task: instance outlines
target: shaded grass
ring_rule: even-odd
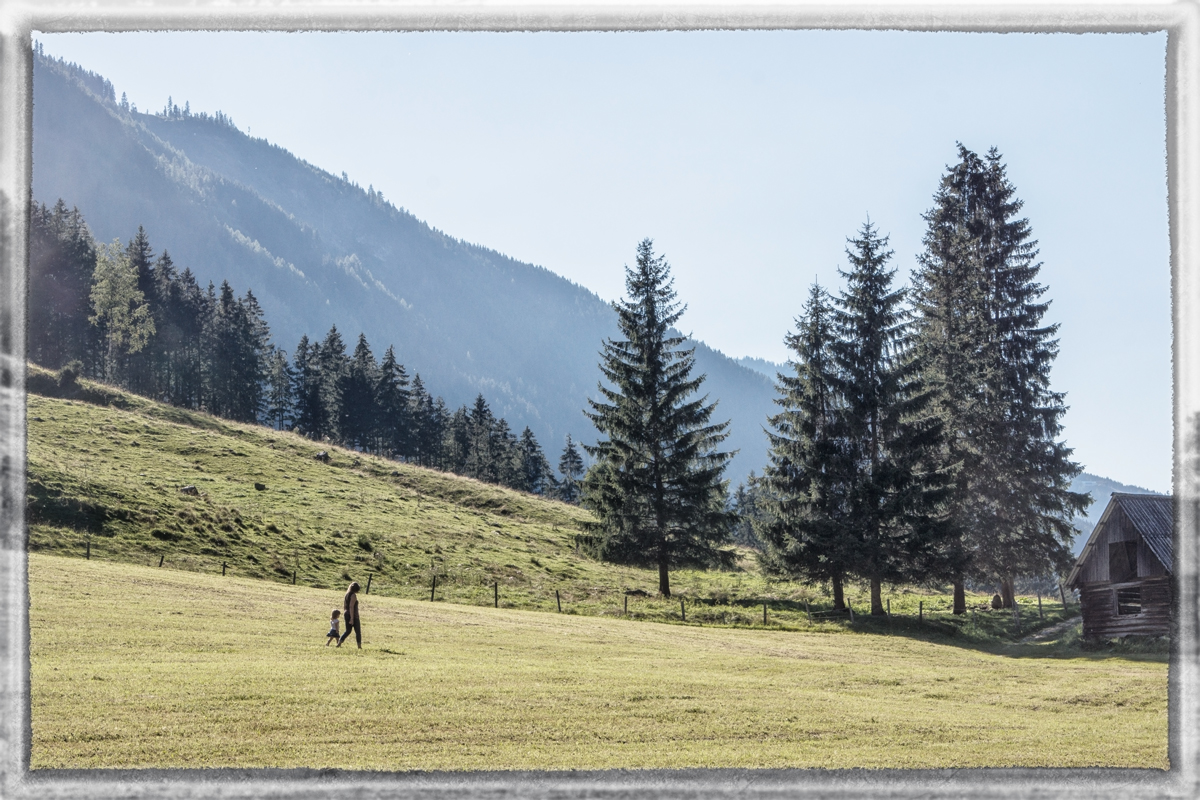
[[[1061,655],[1055,658],[1019,658],[902,637],[871,635],[841,628],[815,633],[699,627],[422,602],[374,595],[363,597],[364,650],[324,648],[328,611],[340,602],[340,592],[129,564],[30,555],[33,768],[144,767],[333,767],[351,769],[565,769],[569,768],[1097,766],[1167,768],[1166,663],[1162,656]]]

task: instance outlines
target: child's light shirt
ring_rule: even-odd
[[[331,618],[330,623],[331,623],[330,634],[337,634],[339,630],[340,618]]]

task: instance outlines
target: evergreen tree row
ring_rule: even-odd
[[[273,345],[263,311],[250,290],[239,298],[227,282],[202,289],[189,269],[177,270],[165,249],[157,258],[142,227],[127,245],[95,243],[80,213],[59,200],[52,209],[34,203],[32,210],[29,298],[28,358],[53,370],[78,361],[80,374],[170,404],[244,422],[255,422],[298,432],[306,437],[575,503],[585,465],[576,445],[569,435],[559,462],[560,481],[528,426],[518,435],[491,411],[483,396],[453,412],[427,391],[418,373],[410,378],[390,345],[378,362],[362,333],[350,355],[335,325],[320,342],[301,337],[292,357]]]

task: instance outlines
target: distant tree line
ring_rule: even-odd
[[[178,407],[204,411],[236,421],[259,423],[366,452],[570,502],[577,502],[584,464],[576,443],[568,436],[555,472],[529,427],[516,435],[503,418],[495,416],[483,396],[454,411],[428,392],[418,373],[410,377],[390,345],[378,361],[361,333],[351,354],[335,325],[319,343],[303,336],[291,356],[273,344],[262,308],[250,290],[238,297],[228,282],[201,288],[190,269],[177,270],[167,250],[156,256],[142,227],[126,245],[95,243],[80,213],[60,200],[51,208],[34,203],[31,210],[28,358],[52,370],[75,362],[75,372]]]

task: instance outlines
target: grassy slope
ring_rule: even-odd
[[[31,551],[81,556],[90,537],[93,558],[131,562],[219,574],[225,562],[230,574],[290,583],[293,569],[300,585],[327,589],[372,576],[372,594],[428,599],[431,575],[438,573],[438,599],[477,605],[493,604],[492,581],[499,582],[502,607],[556,609],[556,590],[567,613],[622,615],[626,590],[642,590],[651,596],[629,598],[629,614],[636,619],[680,621],[679,599],[659,600],[655,571],[597,563],[575,552],[572,537],[588,514],[581,509],[470,480],[321,445],[297,436],[177,409],[85,382],[87,402],[28,395],[28,498]],[[747,558],[748,569],[730,572],[673,571],[674,592],[687,599],[689,623],[762,626],[762,600],[770,601],[769,625],[808,629],[806,601],[816,613],[830,606],[820,587],[765,581]],[[986,597],[970,598],[981,611],[974,621],[949,616],[950,597],[934,592],[896,588],[890,596],[893,613],[915,616],[922,601],[928,622],[921,635],[940,632],[983,642],[1014,637],[1010,615],[986,612]],[[848,598],[857,610],[868,607],[864,587],[849,586]],[[1028,597],[1022,634],[1036,627],[1036,603]],[[31,366],[31,386],[52,385],[51,374]],[[889,628],[869,621],[880,630],[915,632],[915,623],[896,619]],[[1047,601],[1045,625],[1063,619],[1061,605]],[[333,457],[327,465],[313,458],[323,448]],[[199,497],[180,492],[186,485],[198,486]]]
[[[842,631],[815,633],[681,626],[416,601],[372,595],[363,599],[364,650],[324,648],[327,615],[341,593],[242,578],[34,553],[30,557],[33,767],[303,766],[378,769],[458,769],[737,766],[746,767],[1167,766],[1166,662],[1162,656],[1055,655],[1053,647],[1013,647],[1005,655],[913,639]]]

